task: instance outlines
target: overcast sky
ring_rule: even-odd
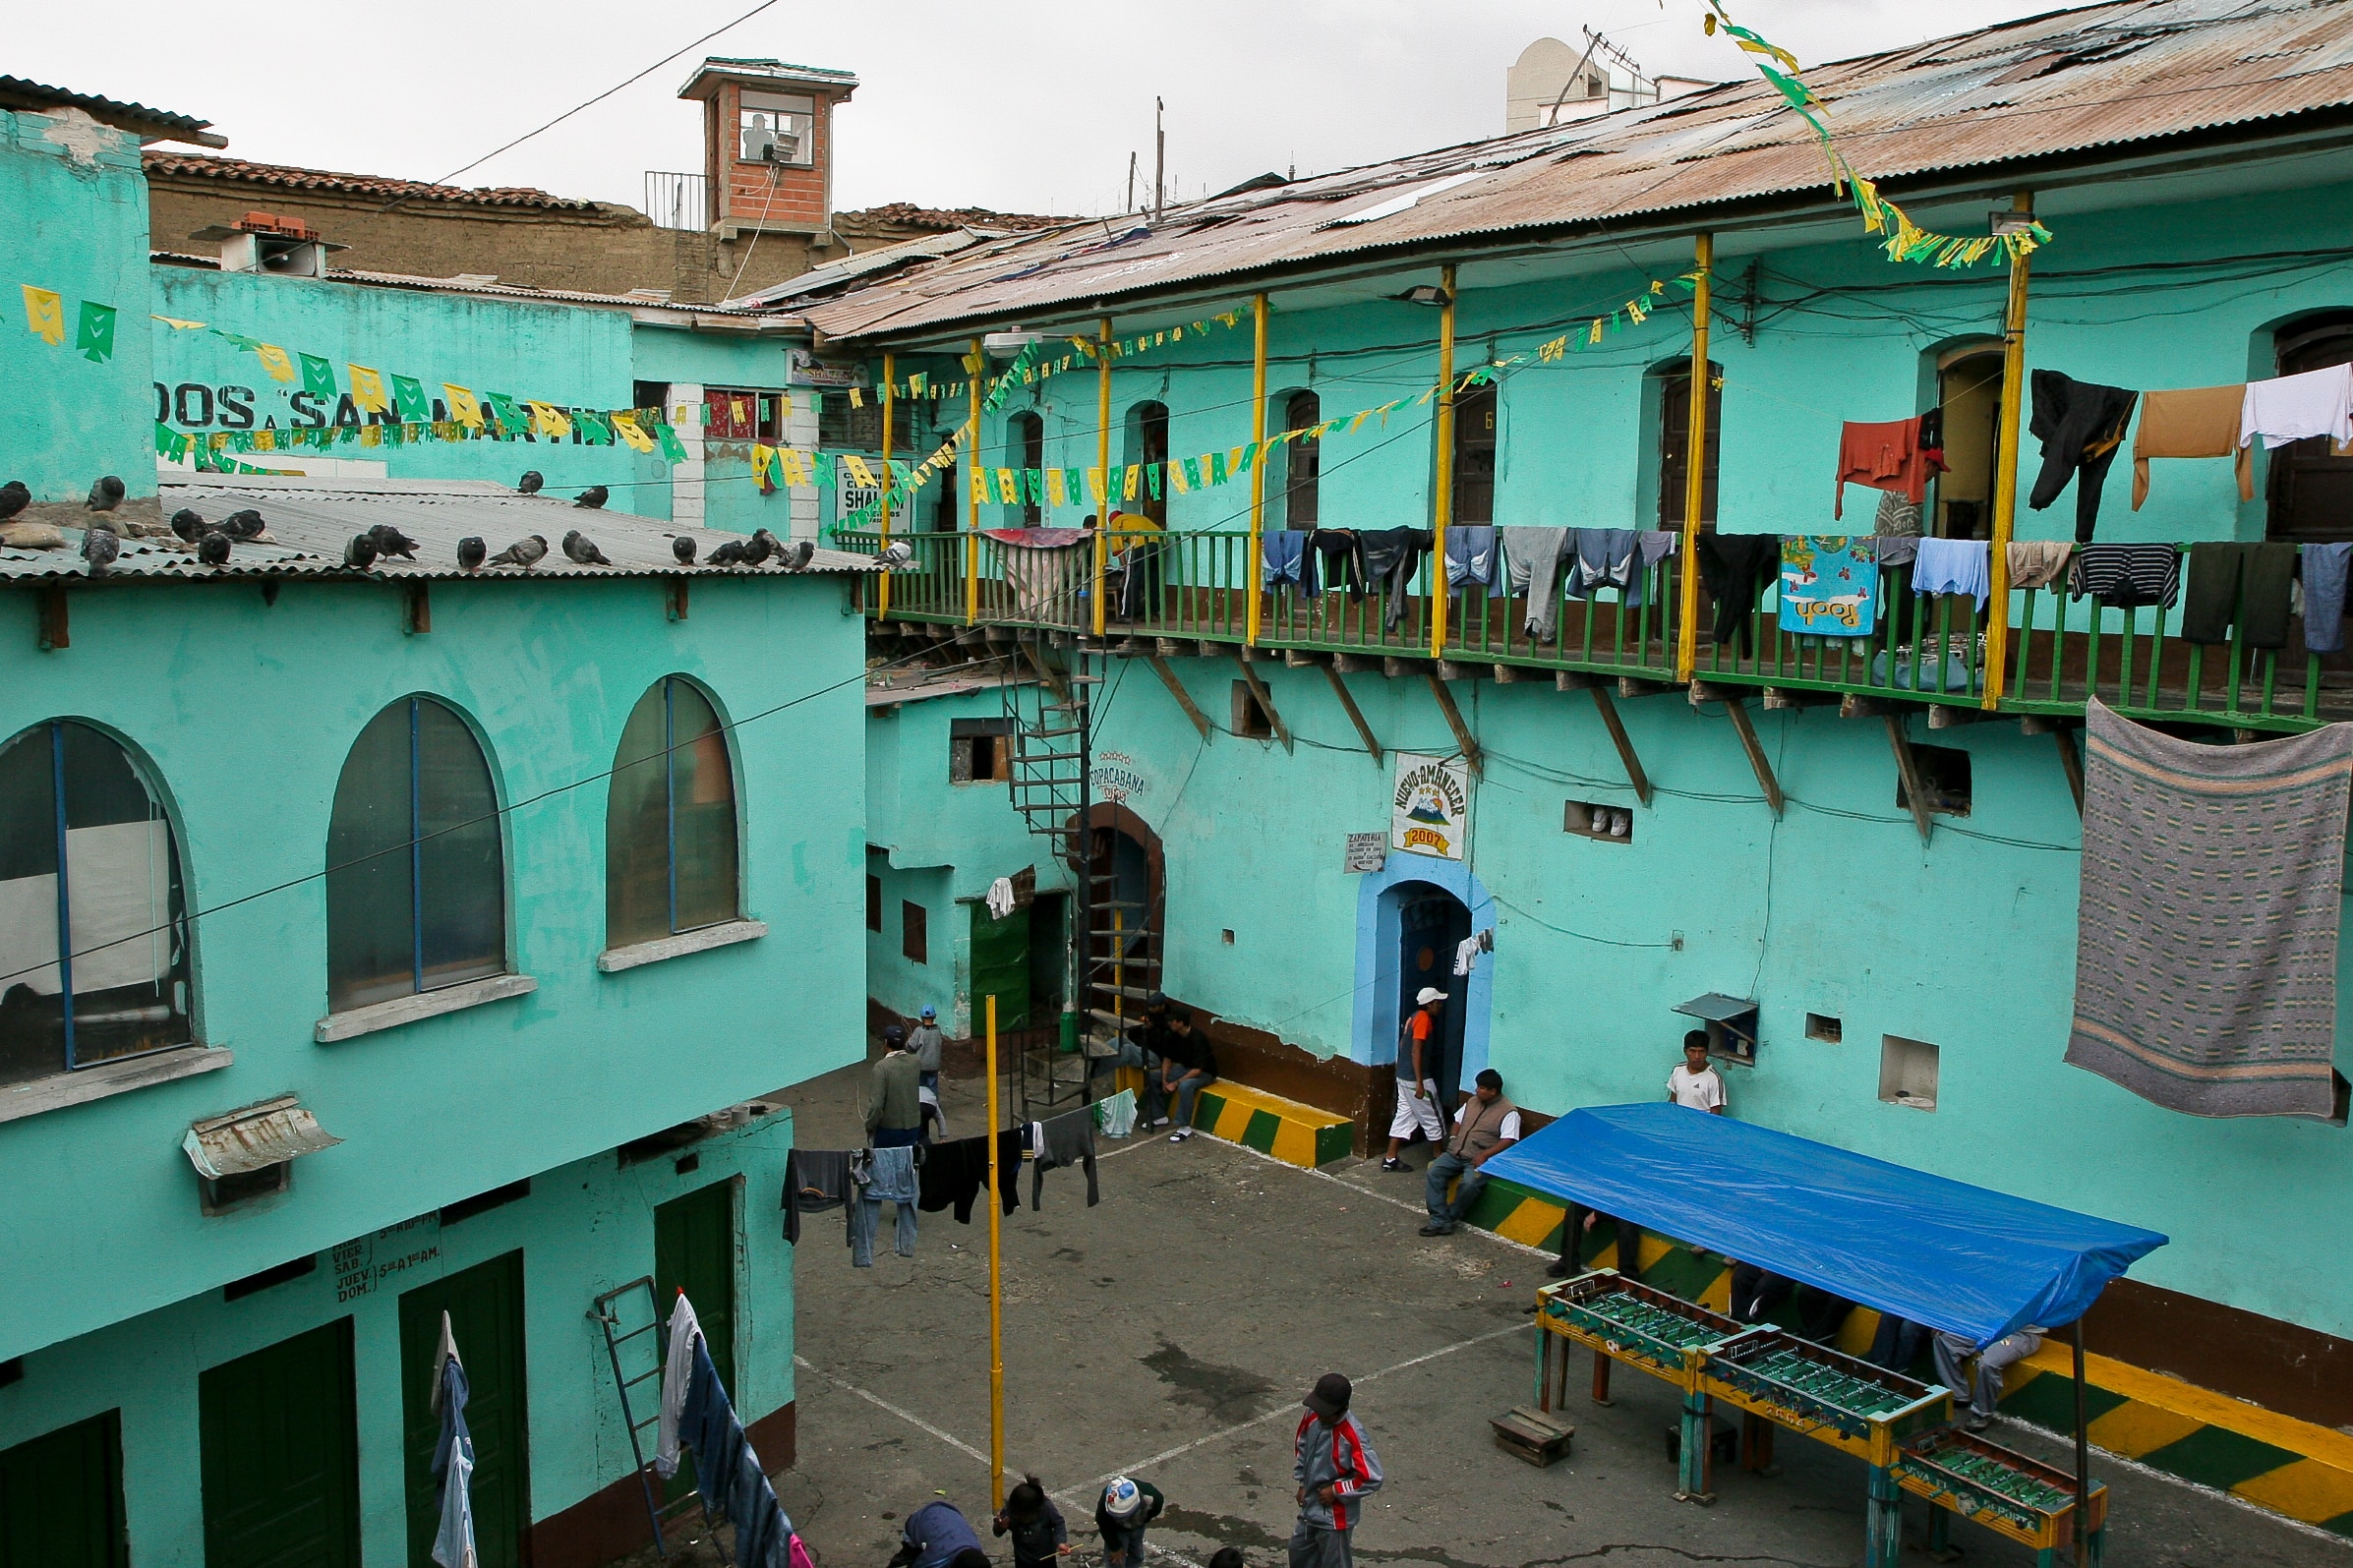
[[[1698,0],[1590,0],[1578,7],[1520,0],[1026,0],[986,5],[902,0],[851,5],[781,1],[564,124],[461,177],[462,185],[523,185],[642,206],[644,170],[701,168],[698,109],[674,96],[702,53],[765,56],[854,71],[862,85],[837,117],[836,205],[847,209],[893,201],[1088,215],[1121,209],[1131,149],[1149,180],[1153,95],[1166,98],[1171,195],[1199,196],[1266,170],[1316,172],[1500,133],[1506,70],[1527,43],[1547,34],[1581,43],[1580,24],[1600,28],[1650,72],[1726,79],[1747,71],[1728,39],[1702,35]],[[9,29],[6,73],[212,119],[234,156],[345,171],[436,180],[749,10],[756,0],[679,0],[658,6],[588,0],[311,8],[222,0],[211,5],[120,0],[116,4],[27,6]],[[1903,45],[2049,8],[2012,0],[1732,0],[1733,15],[1810,63]]]

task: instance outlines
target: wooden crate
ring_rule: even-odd
[[[1540,1468],[1569,1456],[1574,1427],[1551,1414],[1524,1407],[1515,1407],[1502,1416],[1490,1419],[1497,1446]]]

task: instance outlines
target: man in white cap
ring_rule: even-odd
[[[1382,1486],[1383,1474],[1361,1426],[1348,1412],[1353,1388],[1344,1373],[1324,1373],[1302,1402],[1307,1411],[1295,1433],[1295,1479],[1300,1511],[1288,1546],[1289,1568],[1353,1568],[1351,1536],[1361,1510],[1361,1498]]]
[[[1119,1475],[1107,1483],[1099,1499],[1094,1515],[1103,1543],[1107,1568],[1140,1568],[1144,1560],[1146,1528],[1164,1508],[1164,1497],[1153,1485]]]
[[[1395,1066],[1396,1104],[1389,1135],[1389,1146],[1382,1170],[1402,1171],[1409,1169],[1400,1156],[1405,1143],[1418,1129],[1435,1148],[1446,1137],[1437,1102],[1436,1065],[1439,1046],[1439,1014],[1448,995],[1431,986],[1419,991],[1416,1009],[1401,1027]]]

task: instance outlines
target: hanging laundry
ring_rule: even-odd
[[[1490,597],[1507,597],[1507,588],[1498,570],[1496,528],[1482,525],[1454,525],[1446,531],[1445,564],[1448,587],[1457,589],[1473,584],[1490,588]]]
[[[2339,365],[2316,371],[2247,383],[2238,441],[2244,446],[2261,435],[2267,449],[2300,439],[2324,436],[2340,446],[2353,440],[2353,365]]]
[[[1087,1203],[1090,1208],[1100,1202],[1096,1169],[1095,1118],[1090,1108],[1083,1108],[1052,1119],[1029,1124],[1029,1146],[1033,1156],[1030,1209],[1035,1212],[1041,1208],[1042,1177],[1047,1170],[1079,1165],[1084,1169],[1087,1185]]]
[[[1105,1136],[1116,1139],[1124,1139],[1134,1132],[1137,1114],[1136,1092],[1131,1089],[1122,1089],[1115,1094],[1095,1103],[1093,1109],[1098,1131]]]
[[[1567,561],[1567,595],[1582,599],[1603,588],[1615,588],[1626,594],[1638,584],[1636,533],[1632,530],[1592,528],[1575,531]]]
[[[918,1232],[916,1205],[919,1192],[916,1175],[916,1147],[900,1145],[855,1151],[852,1158],[851,1178],[855,1195],[851,1207],[851,1242],[853,1267],[872,1267],[872,1248],[879,1225],[881,1203],[887,1201],[895,1204],[895,1249],[900,1256],[913,1257]]]
[[[1460,978],[1474,973],[1478,954],[1493,951],[1494,932],[1491,926],[1463,939],[1458,943],[1454,958],[1453,973]]]
[[[2052,370],[2034,370],[2030,378],[2033,411],[2029,431],[2041,441],[2043,465],[2029,497],[2029,505],[2037,510],[2049,507],[2073,478],[2077,486],[2077,542],[2092,539],[2104,477],[2121,445],[2138,394],[2127,389],[2078,381]]]
[[[1780,628],[1809,635],[1853,637],[1869,635],[1876,626],[1878,600],[1878,566],[1871,537],[1789,536],[1782,540],[1778,600]]]
[[[2343,621],[2349,564],[2353,564],[2353,543],[2326,543],[2301,546],[2301,573],[2304,596],[2304,644],[2309,653],[2335,653],[2344,647]]]
[[[1315,595],[1318,591],[1315,553],[1309,545],[1311,534],[1303,530],[1279,530],[1263,533],[1261,541],[1262,558],[1262,586],[1270,588],[1285,582],[1292,583],[1302,595]]]
[[[788,1151],[782,1204],[785,1213],[784,1236],[789,1243],[798,1245],[803,1216],[846,1206],[850,1198],[850,1151],[821,1151],[794,1149]]]
[[[739,1568],[789,1568],[792,1527],[721,1381],[699,1333],[695,1340],[692,1382],[680,1423],[687,1443],[695,1453],[697,1489],[708,1521],[734,1523],[736,1531],[733,1560]]]
[[[2240,436],[2249,387],[2241,383],[2196,389],[2154,390],[2144,393],[2133,447],[2132,510],[2139,510],[2149,493],[2149,459],[2234,456],[2241,500],[2253,500],[2251,452]]]
[[[2007,545],[2006,561],[2010,586],[2015,589],[2037,589],[2056,585],[2065,574],[2075,547],[2071,543],[2062,541],[2013,541]]]
[[[676,1475],[678,1463],[680,1413],[685,1402],[693,1370],[693,1352],[700,1335],[699,1323],[688,1300],[680,1290],[671,1312],[657,1433],[657,1450],[653,1463],[658,1474],[666,1478]]]
[[[1569,530],[1553,528],[1503,527],[1497,530],[1503,570],[1499,574],[1510,592],[1526,595],[1524,630],[1542,642],[1555,638],[1560,598],[1560,574],[1570,536]]]
[[[1075,564],[1081,560],[1080,550],[1091,542],[1092,534],[1082,528],[982,529],[983,536],[1000,543],[1003,577],[1012,593],[1016,613],[1032,616],[1063,608],[1066,581],[1076,584]]]
[[[2245,647],[2269,650],[2285,647],[2289,625],[2291,592],[2297,560],[2297,546],[2288,543],[2208,541],[2191,545],[2187,587],[2180,633],[2188,642],[2211,645],[2228,643],[2235,622]]]
[[[1915,534],[1888,534],[1884,532],[1874,536],[1874,551],[1880,565],[1884,567],[1912,563],[1916,558],[1919,536]]]
[[[1434,532],[1427,529],[1400,528],[1366,531],[1359,535],[1368,581],[1380,586],[1386,596],[1383,622],[1384,630],[1393,631],[1403,618],[1414,581],[1424,555],[1434,548]]]
[[[1360,537],[1354,530],[1318,528],[1309,535],[1309,543],[1322,559],[1322,581],[1325,592],[1338,592],[1344,587],[1352,600],[1361,599],[1366,591],[1366,576]]]
[[[477,1568],[477,1544],[471,1501],[471,1477],[476,1466],[476,1453],[465,1415],[470,1396],[469,1383],[455,1346],[449,1312],[442,1311],[436,1372],[428,1409],[439,1417],[440,1428],[430,1469],[431,1478],[441,1487],[440,1520],[430,1556],[443,1568]]]
[[[1967,594],[1972,597],[1978,610],[1983,610],[1990,596],[1989,548],[1985,541],[1925,538],[1920,539],[1910,585],[1914,594]]]
[[[985,896],[985,904],[992,918],[1003,921],[1013,913],[1017,897],[1011,877],[999,877],[992,882]]]
[[[1712,637],[1719,647],[1737,639],[1741,652],[1752,651],[1751,617],[1762,592],[1779,568],[1781,537],[1773,534],[1732,535],[1704,532],[1698,536],[1698,559],[1702,580],[1715,602],[1716,610]]]
[[[2089,597],[2105,607],[2129,610],[2146,606],[2173,607],[2178,595],[2180,579],[2179,550],[2172,544],[2080,545],[2076,551],[2070,578],[2070,595],[2078,599]]]
[[[1834,517],[1842,516],[1845,485],[1854,483],[1901,494],[1915,507],[1923,502],[1928,478],[1945,470],[1939,440],[1922,437],[1940,433],[1940,416],[1937,433],[1925,430],[1933,416],[1925,415],[1906,420],[1882,423],[1845,423],[1842,428],[1834,501]]]
[[[988,1178],[989,1138],[983,1135],[930,1145],[921,1168],[920,1193],[916,1207],[927,1213],[953,1208],[957,1223],[970,1225],[974,1204]],[[1020,1130],[1014,1129],[998,1132],[998,1193],[1002,1212],[1011,1213],[1019,1207],[1018,1180],[1022,1154]]]

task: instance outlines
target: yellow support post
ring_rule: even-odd
[[[1001,1275],[999,1183],[998,1158],[999,1090],[997,1041],[997,997],[991,993],[986,1000],[986,1056],[988,1120],[988,1187],[981,1197],[988,1216],[989,1251],[988,1261],[991,1492],[992,1508],[1003,1506],[1005,1465],[1003,1365],[1001,1331]]]
[[[2029,261],[2024,253],[2012,257],[2004,329],[2004,365],[1995,466],[1989,567],[1990,597],[1986,635],[1986,661],[1980,708],[1997,709],[2005,689],[2008,659],[2010,583],[2007,566],[2007,550],[2012,534],[2017,494],[2017,461],[2025,377],[2024,354]],[[2014,196],[2014,210],[2031,214],[2032,193],[2021,192]]]
[[[981,462],[982,378],[986,364],[981,337],[971,337],[968,362],[969,413],[967,494],[966,597],[966,625],[973,625],[977,621],[980,508],[979,496],[986,478]]]
[[[879,544],[887,550],[890,540],[892,480],[891,468],[894,429],[894,403],[895,356],[886,352],[883,359],[881,448],[883,492],[879,509]],[[878,618],[888,619],[890,608],[891,581],[888,572],[883,572],[878,582]]]
[[[1700,233],[1695,242],[1696,282],[1693,300],[1693,330],[1686,444],[1685,515],[1680,546],[1679,632],[1677,650],[1677,678],[1688,682],[1694,675],[1697,647],[1699,576],[1696,555],[1704,494],[1709,380],[1708,355],[1713,250],[1711,233]]]
[[[1266,429],[1267,295],[1260,291],[1253,302],[1255,335],[1253,383],[1252,467],[1250,536],[1245,589],[1248,595],[1246,643],[1256,647],[1260,637],[1263,613],[1261,589],[1265,489],[1264,446]]]
[[[1453,377],[1456,267],[1450,263],[1441,269],[1441,312],[1440,333],[1440,388],[1436,422],[1437,452],[1433,506],[1434,548],[1430,568],[1432,588],[1431,656],[1441,657],[1445,641],[1448,596],[1444,566],[1447,529],[1451,510],[1453,472],[1454,401]]]
[[[1111,371],[1111,319],[1107,316],[1099,320],[1096,356],[1098,364],[1098,409],[1097,471],[1101,478],[1103,493],[1098,504],[1092,565],[1091,604],[1092,634],[1099,640],[1104,636],[1106,624],[1105,583],[1109,547],[1109,524],[1117,490],[1113,483],[1109,463],[1112,399]]]

